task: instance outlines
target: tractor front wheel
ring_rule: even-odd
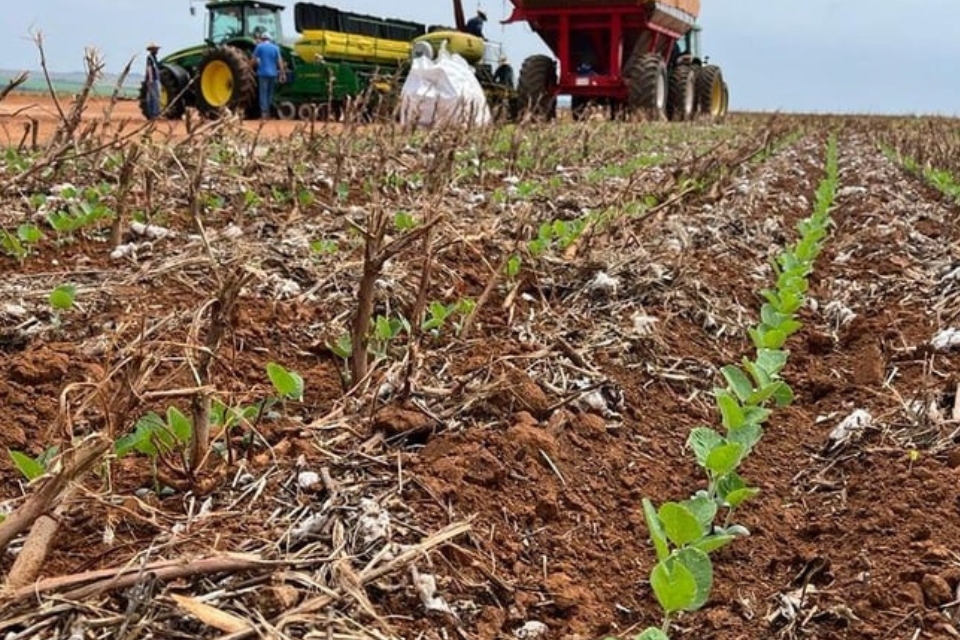
[[[556,116],[557,103],[555,90],[557,85],[557,78],[556,65],[553,59],[546,55],[538,54],[526,58],[521,67],[518,83],[517,94],[521,119],[546,120],[553,120]]]
[[[697,75],[696,87],[697,101],[697,109],[700,114],[713,120],[717,120],[725,116],[724,84],[722,72],[719,66],[707,65],[701,68]]]
[[[644,114],[647,118],[655,120],[662,120],[666,117],[667,99],[667,83],[666,66],[661,56],[657,54],[645,53],[632,56],[628,63],[625,75],[628,91],[628,98],[627,105],[631,111]]]
[[[669,119],[675,121],[684,121],[692,119],[695,112],[696,86],[696,75],[694,67],[688,64],[680,64],[675,67],[670,75],[668,92],[667,111]]]
[[[228,110],[244,115],[248,112],[255,111],[257,106],[257,81],[254,68],[247,54],[235,47],[228,45],[213,48],[203,57],[198,68],[197,105],[202,114],[208,117],[218,117]]]
[[[178,65],[166,64],[160,64],[160,115],[165,118],[172,119],[180,119],[184,114],[187,100],[185,95],[189,82],[189,75],[187,71]],[[147,102],[147,83],[142,81],[138,98],[141,112],[145,117],[149,118],[149,114]]]

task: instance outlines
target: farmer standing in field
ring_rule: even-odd
[[[161,86],[160,75],[160,69],[157,54],[160,47],[155,43],[151,42],[147,47],[148,54],[146,62],[145,75],[145,81],[146,93],[145,97],[147,118],[152,120],[158,118],[161,110],[160,99]]]
[[[253,55],[257,69],[259,93],[259,103],[261,119],[266,119],[270,117],[272,105],[277,83],[285,81],[285,72],[280,47],[272,41],[269,33],[265,31],[260,34],[260,41],[253,50]]]

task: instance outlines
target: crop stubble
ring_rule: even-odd
[[[277,420],[260,425],[255,444],[212,493],[210,515],[197,515],[203,498],[133,492],[151,485],[147,462],[132,458],[116,462],[109,492],[103,478],[89,478],[65,518],[43,577],[226,551],[257,552],[292,569],[195,578],[153,591],[199,595],[224,588],[212,602],[242,619],[282,620],[292,634],[328,627],[363,638],[363,627],[402,636],[498,638],[538,619],[558,638],[592,637],[654,622],[657,613],[645,581],[652,559],[639,507],[641,498],[683,499],[699,479],[683,443],[690,428],[715,422],[708,393],[718,382],[717,368],[748,352],[746,333],[772,275],[767,262],[809,212],[822,168],[827,128],[838,130],[842,185],[831,238],[816,266],[804,329],[791,342],[785,378],[798,393],[794,406],[774,413],[766,437],[743,471],[764,493],[740,512],[752,534],[716,556],[716,592],[704,611],[677,620],[677,636],[707,638],[874,638],[948,634],[951,597],[960,582],[954,532],[960,524],[953,417],[959,368],[955,358],[925,345],[956,316],[956,285],[944,277],[958,261],[954,206],[888,161],[877,145],[903,124],[894,120],[739,117],[722,128],[617,125],[573,125],[565,138],[531,129],[540,142],[501,171],[490,160],[513,157],[509,145],[483,156],[475,173],[466,157],[439,162],[462,138],[434,136],[411,146],[393,133],[356,132],[357,144],[334,131],[311,140],[268,141],[248,157],[250,131],[224,130],[200,147],[184,137],[175,157],[163,146],[149,146],[133,192],[136,207],[181,235],[142,246],[136,258],[111,259],[109,244],[95,236],[58,247],[48,240],[22,263],[0,256],[0,302],[18,305],[26,315],[3,315],[0,401],[6,410],[0,433],[4,445],[36,454],[65,434],[104,428],[109,411],[95,403],[67,424],[58,404],[66,384],[103,380],[122,355],[152,362],[135,414],[185,400],[155,394],[190,385],[181,361],[195,311],[216,292],[217,270],[243,265],[254,275],[210,377],[222,396],[247,403],[266,393],[264,365],[273,360],[304,375],[307,397]],[[435,232],[430,300],[480,299],[496,266],[544,221],[575,218],[583,207],[624,207],[654,192],[664,201],[687,187],[684,176],[703,180],[702,188],[648,215],[622,219],[534,262],[526,257],[516,280],[497,283],[466,340],[457,340],[450,325],[410,353],[416,375],[407,398],[401,399],[405,351],[394,344],[391,359],[375,368],[369,385],[348,396],[341,362],[328,347],[348,325],[363,254],[345,219],[361,226],[371,206],[423,216],[428,205],[445,215]],[[472,532],[415,559],[416,573],[436,575],[439,595],[455,613],[426,613],[406,567],[358,579],[412,542],[468,519]],[[387,264],[377,287],[378,313],[395,314],[413,306],[423,261],[419,244]],[[181,179],[203,157],[208,161],[203,192],[225,198],[204,210],[205,243],[195,238]],[[138,614],[156,629],[218,636],[207,626],[172,615],[175,604],[162,598],[141,603]],[[862,438],[828,451],[827,433],[857,407],[876,418]],[[45,305],[45,293],[66,279],[77,285],[80,307],[55,326]],[[510,175],[543,188],[499,210],[491,201]],[[317,594],[312,581],[340,594],[302,620],[283,619],[283,612]],[[450,172],[434,198],[401,180],[431,168]],[[628,175],[598,176],[597,167],[623,165],[642,150],[666,154]],[[316,197],[298,208],[272,198],[273,187],[288,188],[291,175]],[[22,193],[5,195],[0,222],[7,229],[31,214]],[[2,457],[3,498],[19,504],[15,469]],[[771,132],[770,156],[728,166]],[[298,470],[324,471],[323,487],[297,489]],[[390,514],[389,540],[371,535],[370,524],[381,512]],[[106,611],[126,611],[128,591],[99,602]],[[0,620],[19,614],[35,623],[22,602],[4,605]],[[313,516],[323,522],[301,539],[289,535]],[[374,199],[364,181],[393,174]],[[316,239],[333,239],[336,253],[310,251]],[[631,132],[617,153],[609,126]],[[59,176],[81,185],[111,173]],[[244,591],[242,576],[265,589]],[[160,327],[138,344],[143,327]],[[36,177],[25,188],[50,189]],[[73,413],[79,388],[65,402]]]

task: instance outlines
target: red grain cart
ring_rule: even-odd
[[[571,95],[574,116],[579,118],[588,104],[608,105],[614,115],[637,113],[656,119],[687,120],[700,114],[719,119],[727,112],[728,92],[720,67],[706,63],[699,50],[699,28],[696,23],[700,8],[699,0],[512,0],[513,12],[504,22],[526,21],[556,56],[534,55],[525,60],[520,71],[518,89],[520,108],[529,116],[542,119],[555,118],[557,94]]]

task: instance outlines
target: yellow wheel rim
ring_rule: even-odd
[[[723,85],[719,78],[715,78],[711,88],[711,98],[710,102],[711,108],[711,115],[717,116],[722,114],[723,110]]]
[[[234,91],[234,80],[232,71],[226,62],[219,60],[214,60],[205,65],[200,81],[202,94],[205,102],[214,107],[224,107],[229,103]]]
[[[160,93],[160,105],[161,111],[167,108],[169,104],[170,100],[170,96],[165,86],[161,86]]]

